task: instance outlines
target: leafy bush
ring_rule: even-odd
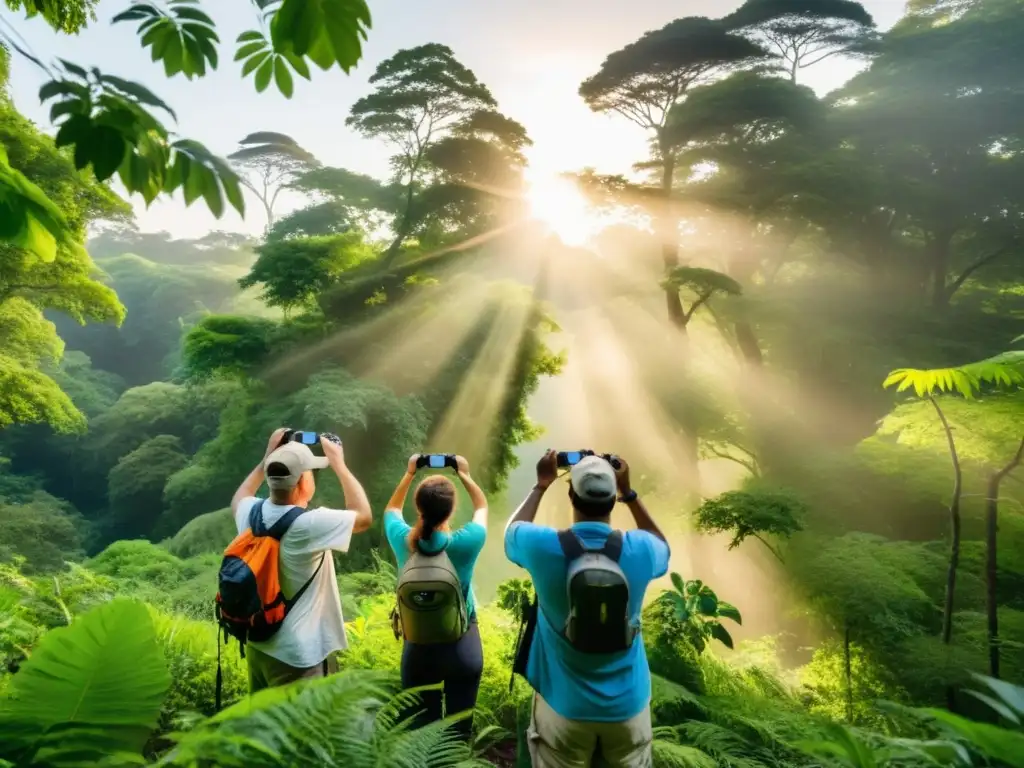
[[[227,508],[199,515],[188,522],[171,538],[161,543],[169,552],[180,558],[188,558],[199,554],[221,553],[236,536],[236,526],[230,508]]]

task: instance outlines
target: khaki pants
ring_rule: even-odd
[[[624,722],[597,722],[568,720],[555,712],[539,695],[535,695],[530,726],[527,734],[530,754],[533,768],[590,768],[594,766],[608,766],[612,768],[652,768],[652,728],[650,706],[646,707],[640,714]]]
[[[337,663],[333,657],[329,657],[319,664],[308,668],[298,668],[292,667],[248,645],[246,651],[250,693],[255,693],[266,688],[282,686],[301,679],[325,677],[330,674],[337,672]]]

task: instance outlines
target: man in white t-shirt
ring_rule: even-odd
[[[342,446],[335,436],[320,436],[324,457],[316,457],[307,446],[296,442],[280,443],[288,428],[280,428],[271,435],[264,459],[240,485],[230,503],[239,534],[250,528],[250,514],[255,504],[263,500],[261,512],[264,525],[270,527],[294,506],[308,509],[296,518],[281,539],[279,568],[282,590],[286,596],[293,596],[311,578],[308,589],[291,609],[277,633],[266,642],[248,642],[246,649],[251,692],[305,678],[325,676],[337,668],[331,654],[347,647],[340,598],[331,551],[347,552],[353,534],[367,530],[372,522],[372,512],[364,489],[345,464]],[[348,509],[308,508],[316,488],[313,470],[332,468],[340,482]],[[269,499],[261,500],[255,496],[265,477],[270,491]]]

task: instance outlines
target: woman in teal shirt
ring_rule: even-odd
[[[415,546],[425,554],[445,550],[455,569],[464,592],[470,627],[459,640],[449,644],[419,645],[405,641],[402,654],[401,673],[403,689],[443,682],[444,708],[440,690],[422,693],[424,712],[421,723],[430,722],[475,707],[483,666],[482,647],[477,623],[475,599],[471,586],[474,566],[486,540],[488,510],[485,495],[470,476],[468,462],[461,456],[456,457],[458,475],[474,504],[473,520],[452,533],[449,522],[456,508],[456,487],[446,475],[432,475],[422,480],[413,495],[418,517],[413,527],[406,523],[402,512],[410,486],[417,471],[418,454],[410,458],[406,473],[395,489],[384,515],[385,536],[394,552],[400,569],[406,564]],[[472,731],[472,717],[458,723],[459,731],[468,739]]]

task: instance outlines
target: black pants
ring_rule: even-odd
[[[410,688],[443,682],[444,706],[441,691],[428,691],[421,694],[422,704],[418,707],[420,711],[414,723],[415,728],[443,718],[443,713],[453,715],[475,707],[483,669],[482,645],[475,615],[465,635],[453,644],[419,645],[405,642],[402,655],[401,674],[403,688]],[[459,722],[455,728],[462,737],[468,740],[472,732],[472,717]]]

